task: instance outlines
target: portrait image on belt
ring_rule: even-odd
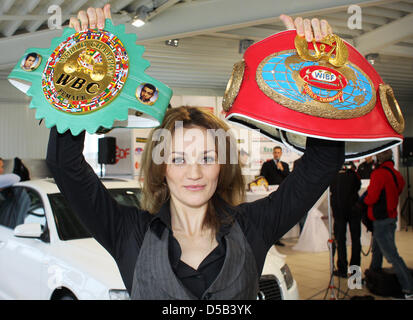
[[[25,71],[33,71],[36,69],[37,69],[41,62],[41,57],[39,54],[32,52],[30,53],[28,53],[22,60],[21,64],[21,68]]]
[[[158,92],[157,88],[153,85],[149,83],[143,83],[137,88],[136,92],[136,96],[139,101],[144,104],[148,105],[152,105],[157,101],[158,97]]]

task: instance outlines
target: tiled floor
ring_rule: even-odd
[[[297,241],[297,238],[291,238],[282,240],[286,247],[276,246],[278,252],[287,255],[286,260],[297,283],[300,296],[302,300],[312,299],[317,300],[324,299],[330,280],[330,259],[328,251],[318,253],[302,252],[291,249]],[[404,226],[400,231],[396,231],[396,243],[399,253],[409,268],[413,268],[413,231],[410,226],[407,232]],[[389,299],[393,299],[390,297],[383,297],[374,295],[363,285],[362,289],[348,289],[347,280],[342,278],[334,277],[334,287],[341,289],[338,293],[338,299],[349,299],[353,296],[359,296],[372,295],[376,300]],[[361,267],[364,279],[364,272],[369,266],[371,258],[371,253],[367,256],[362,256]],[[391,266],[384,258],[383,267],[389,267]],[[330,299],[331,295],[331,289],[327,293],[326,299]],[[370,247],[363,247],[363,251],[367,252]],[[352,256],[348,245],[348,257]]]

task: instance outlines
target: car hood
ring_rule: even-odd
[[[286,256],[279,253],[275,247],[276,246],[272,246],[270,250],[268,252],[265,261],[263,269],[262,274],[275,274],[278,278],[281,273],[280,269],[285,263],[285,258]],[[282,278],[279,279],[282,280]]]
[[[71,269],[72,272],[79,272],[93,278],[109,288],[118,289],[124,289],[125,287],[121,278],[119,270],[115,261],[111,255],[93,238],[85,238],[87,239],[82,239],[63,241],[57,246],[57,252],[53,255],[63,262],[66,268]]]

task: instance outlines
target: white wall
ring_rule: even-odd
[[[7,159],[11,159],[15,157],[33,159],[45,159],[49,130],[43,124],[39,126],[39,121],[35,119],[35,109],[28,109],[30,99],[10,84],[6,79],[0,80],[0,157]]]
[[[35,110],[27,108],[29,106],[19,103],[9,104],[0,103],[0,157],[7,159],[11,159],[15,157],[37,159],[45,159],[49,130],[42,125],[38,125],[39,121],[35,119]]]

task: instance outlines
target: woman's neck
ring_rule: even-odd
[[[171,220],[172,229],[174,233],[184,234],[189,237],[199,236],[203,235],[207,232],[211,232],[207,230],[203,227],[203,225],[207,209],[207,203],[201,207],[195,208],[189,207],[183,204],[176,201],[172,198],[170,202]]]

